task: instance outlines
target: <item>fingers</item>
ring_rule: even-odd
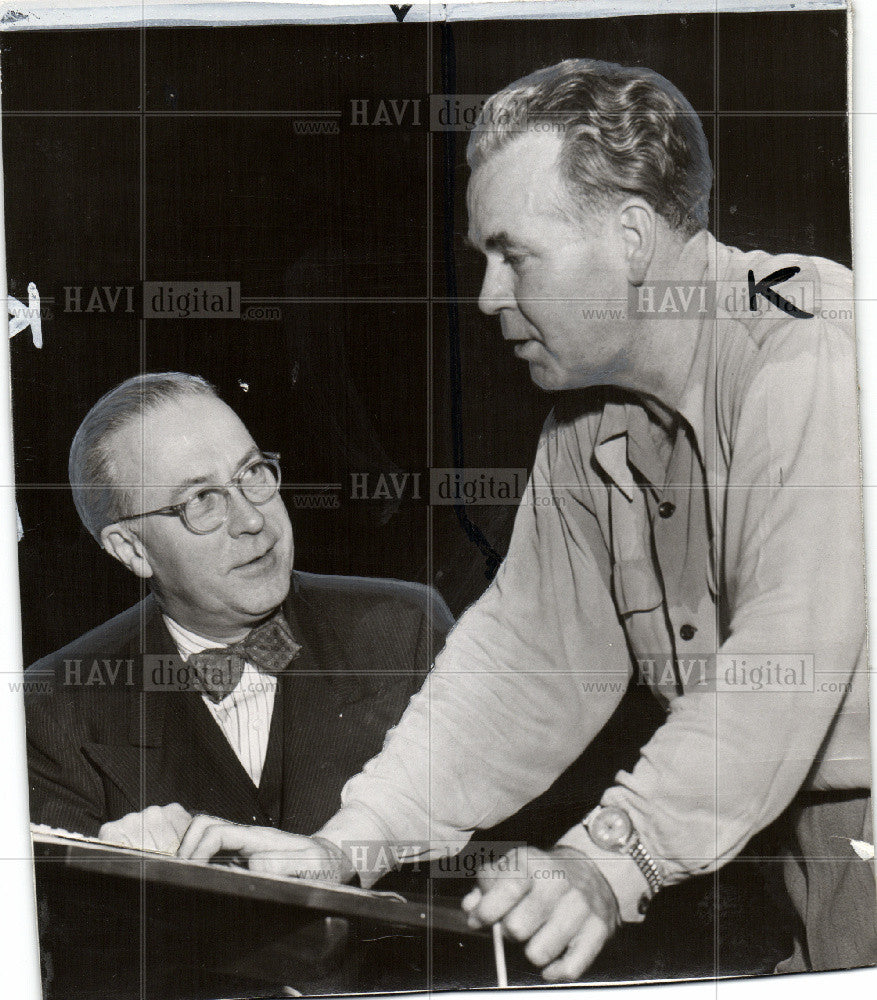
[[[573,981],[579,979],[586,969],[592,964],[611,934],[610,928],[598,917],[592,914],[586,920],[579,933],[570,942],[562,958],[548,965],[542,972],[543,978],[549,981]]]
[[[499,880],[494,886],[486,889],[482,888],[482,895],[480,900],[470,913],[470,919],[474,919],[478,924],[485,926],[503,920],[510,914],[531,891],[531,884],[524,878]]]
[[[250,828],[237,825],[213,816],[198,814],[189,824],[177,850],[178,856],[189,860],[208,861],[221,850],[241,850],[247,839],[246,831],[259,828]]]
[[[525,950],[526,957],[536,966],[544,966],[562,954],[570,941],[581,932],[589,916],[588,907],[581,895],[575,892],[568,892],[562,896],[547,918],[531,936]]]
[[[157,827],[161,822],[159,807],[152,806],[146,809],[139,816],[139,847],[146,850],[155,851],[160,851],[160,837]]]
[[[210,824],[224,822],[218,818],[204,814],[196,814],[188,825],[177,850],[178,857],[191,858],[193,850],[199,843],[205,831]]]
[[[253,871],[268,874],[286,876],[295,875],[316,880],[318,876],[319,869],[305,868],[305,859],[297,861],[288,857],[282,857],[266,852],[255,852],[248,857],[248,867]]]
[[[482,890],[478,887],[471,890],[463,899],[461,903],[462,908],[466,913],[470,915],[468,922],[470,927],[475,927],[480,926],[480,922],[472,912],[477,909],[483,896]]]
[[[139,846],[147,850],[156,851],[162,851],[167,840],[173,839],[172,832],[169,839],[165,827],[163,807],[157,806],[150,806],[137,816],[134,820],[139,820]],[[171,850],[176,850],[176,842],[174,842]]]
[[[555,905],[569,886],[563,872],[547,854],[535,849],[514,849],[494,864],[485,865],[478,874],[479,896],[474,891],[467,896],[464,904],[473,926],[491,924],[501,920],[506,931],[517,940],[527,940],[548,918]]]
[[[165,853],[175,854],[192,817],[178,802],[162,807],[151,807],[144,812],[144,833],[148,840],[143,846]]]
[[[543,978],[549,981],[576,980],[589,967],[617,926],[617,904],[610,888],[592,862],[583,856],[571,857],[529,849],[526,856],[519,850],[511,852],[495,865],[486,865],[478,875],[479,885],[466,896],[462,904],[472,927],[500,922],[508,936],[526,944],[525,953],[532,963],[543,968]]]
[[[274,828],[246,826],[203,814],[192,817],[178,802],[165,806],[151,806],[139,813],[132,813],[101,827],[99,836],[111,843],[166,853],[176,853],[179,858],[207,862],[221,851],[237,853],[248,859],[250,868],[255,871],[320,880],[341,881],[340,863],[325,846],[313,839],[288,833]]]
[[[135,814],[130,814],[121,820],[108,822],[101,826],[98,833],[98,839],[105,841],[108,843],[128,847],[135,847],[136,845],[129,834],[125,820],[129,820],[130,816]]]
[[[192,820],[193,816],[178,803],[173,803],[165,808],[165,818],[171,829],[175,838],[174,851],[177,848]]]
[[[132,812],[117,820],[104,824],[99,831],[99,839],[122,846],[167,853],[175,853],[191,819],[190,815],[178,802],[165,806],[150,806],[140,812]]]
[[[220,851],[236,852],[246,858],[251,870],[278,875],[296,876],[314,879],[334,880],[334,867],[324,848],[310,838],[267,827],[253,827],[230,823],[212,816],[198,815],[190,823],[177,852],[179,857],[197,861],[208,861]]]
[[[190,814],[177,802],[166,806],[151,806],[139,814],[135,814],[135,819],[139,817],[140,823],[140,845],[145,849],[171,854],[175,853],[191,818]]]
[[[99,838],[113,844],[139,849],[154,850],[160,850],[155,838],[153,828],[160,820],[161,807],[152,806],[141,812],[132,812],[119,819],[103,825],[99,832]]]
[[[496,862],[485,865],[478,873],[479,894],[476,898],[474,889],[466,898],[473,901],[468,909],[470,926],[480,926],[492,924],[502,919],[530,892],[532,885],[526,873],[526,858],[522,851],[515,849]]]

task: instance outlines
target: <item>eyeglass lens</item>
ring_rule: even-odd
[[[185,509],[185,517],[190,526],[197,531],[207,531],[215,529],[225,521],[228,511],[228,490],[214,488],[201,490],[187,501]],[[255,463],[243,472],[236,482],[245,499],[255,505],[265,504],[276,494],[279,482],[278,471],[273,464],[264,461]]]

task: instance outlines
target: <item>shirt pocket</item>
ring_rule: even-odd
[[[663,606],[663,590],[657,578],[650,558],[619,559],[612,566],[613,593],[619,615],[623,617],[634,612],[652,611]]]

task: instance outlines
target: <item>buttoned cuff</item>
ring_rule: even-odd
[[[374,813],[366,807],[354,803],[343,806],[323,827],[312,835],[329,841],[341,850],[349,858],[351,866],[357,873],[362,887],[369,888],[392,867],[387,861],[395,856],[391,839]]]
[[[618,854],[601,849],[592,841],[584,826],[579,823],[560,838],[557,844],[558,848],[569,847],[584,854],[595,863],[613,891],[617,901],[621,918],[626,923],[638,923],[644,920],[646,910],[651,899],[654,895],[645,877],[631,856],[627,854]]]

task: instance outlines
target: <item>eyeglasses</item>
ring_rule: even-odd
[[[226,522],[230,508],[230,490],[235,487],[249,503],[258,506],[265,504],[277,495],[281,483],[280,457],[279,453],[263,453],[224,486],[203,487],[183,502],[117,519],[122,521],[155,515],[178,516],[189,531],[198,534],[205,534],[215,531]]]

